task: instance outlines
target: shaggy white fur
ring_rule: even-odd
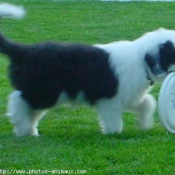
[[[115,97],[109,100],[103,100],[98,102],[97,107],[100,114],[100,122],[102,129],[104,133],[108,133],[121,132],[123,128],[122,115],[124,111],[129,111],[133,112],[137,114],[138,118],[137,118],[140,129],[150,129],[153,125],[153,116],[156,109],[156,102],[154,98],[148,93],[150,89],[150,85],[147,79],[145,70],[146,70],[144,58],[144,54],[140,55],[139,48],[135,46],[135,42],[125,41],[118,41],[120,42],[115,42],[104,45],[96,45],[96,47],[99,47],[107,51],[111,55],[110,59],[110,63],[112,67],[116,70],[115,73],[119,78],[118,92]]]
[[[38,133],[37,128],[39,120],[45,115],[47,111],[45,110],[32,110],[29,106],[25,101],[25,100],[21,98],[21,92],[19,91],[14,91],[9,97],[10,100],[9,101],[8,107],[9,113],[7,114],[11,121],[15,126],[14,131],[15,132],[17,136],[29,135],[38,136]]]

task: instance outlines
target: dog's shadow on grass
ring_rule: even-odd
[[[76,151],[81,150],[81,152],[93,150],[96,151],[100,149],[103,150],[107,149],[111,150],[115,149],[119,147],[124,147],[122,148],[133,146],[135,147],[139,145],[142,146],[146,143],[150,143],[154,144],[155,143],[160,142],[162,137],[165,138],[165,134],[168,140],[173,140],[173,135],[168,133],[163,129],[154,129],[147,131],[139,131],[134,128],[125,130],[119,134],[114,134],[104,135],[96,128],[92,128],[91,130],[85,129],[80,129],[80,128],[71,132],[71,130],[53,130],[55,131],[47,130],[40,130],[40,136],[36,137],[32,136],[16,137],[11,134],[7,135],[7,134],[1,136],[2,143],[0,143],[0,152],[4,150],[11,150],[17,149],[23,152],[27,150],[32,153],[35,152],[42,152],[42,150],[48,150],[48,152],[54,149],[58,150],[59,155],[63,151],[68,150],[68,151],[72,150]]]
[[[53,144],[62,146],[75,145],[80,146],[84,145],[88,146],[97,145],[111,144],[124,143],[128,142],[129,143],[136,142],[147,141],[151,140],[152,141],[156,140],[156,138],[165,137],[165,134],[167,138],[168,138],[172,136],[172,134],[170,134],[162,128],[160,126],[158,127],[154,127],[154,128],[150,130],[142,131],[130,126],[125,128],[124,129],[122,133],[117,133],[105,135],[100,132],[98,125],[95,124],[97,123],[90,121],[92,122],[86,123],[88,124],[78,123],[80,124],[75,123],[72,125],[65,123],[61,125],[57,123],[50,125],[48,126],[50,127],[45,127],[45,123],[40,127],[39,128],[39,134],[41,134],[37,137],[33,136],[29,136],[17,137],[12,134],[14,133],[7,135],[7,132],[5,136],[1,135],[2,140],[3,140],[8,143],[9,141],[15,143],[22,143],[27,146],[26,144],[38,145],[43,146],[41,145],[46,145]]]
[[[109,142],[117,143],[118,142],[139,142],[142,140],[150,140],[148,139],[155,140],[153,139],[161,135],[167,135],[168,133],[163,129],[154,129],[143,131],[138,130],[134,128],[132,130],[130,129],[125,130],[121,133],[108,134],[106,135],[102,134],[97,128],[92,128],[91,130],[85,129],[77,129],[77,131],[71,132],[70,132],[67,130],[60,130],[52,132],[40,131],[40,136],[37,138],[42,137],[40,138],[48,140],[47,139],[51,140],[50,139],[59,144],[59,143],[72,144],[76,144],[83,143],[83,145],[92,145],[92,143],[101,145],[101,144]]]

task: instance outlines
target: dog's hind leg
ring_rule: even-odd
[[[154,123],[154,115],[157,105],[156,106],[156,101],[153,96],[149,94],[145,94],[140,102],[134,110],[136,114],[138,117],[137,122],[138,120],[138,127],[141,129],[149,129],[153,127]]]
[[[15,91],[9,96],[8,111],[8,115],[11,120],[11,121],[15,126],[14,131],[17,136],[23,136],[28,135],[37,136],[38,134],[37,127],[39,119],[46,113],[44,110],[33,110],[21,96],[21,92],[19,91]]]
[[[38,136],[39,134],[38,135],[38,131],[37,127],[40,119],[42,119],[47,112],[47,110],[34,110],[31,116],[31,120],[32,118],[31,123],[31,128],[30,135],[34,136]]]
[[[97,108],[99,115],[99,122],[102,129],[102,132],[105,134],[111,134],[116,132],[119,133],[122,131],[123,127],[122,115],[123,111],[121,107],[120,109],[119,106],[111,100],[103,100],[98,103]]]

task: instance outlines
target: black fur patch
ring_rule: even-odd
[[[160,66],[159,59],[158,55],[153,55],[155,56],[148,54],[147,55],[146,53],[145,60],[151,71],[153,75],[157,76],[161,75],[163,71]],[[149,77],[148,79],[150,82],[151,78],[151,77]]]
[[[30,104],[32,108],[36,109],[40,109],[52,107],[56,104],[58,98],[62,92],[66,92],[69,96],[69,98],[73,99],[77,96],[79,92],[84,92],[85,98],[89,103],[93,105],[97,100],[104,98],[110,98],[114,96],[117,92],[118,79],[111,68],[109,64],[109,54],[104,51],[103,50],[93,46],[78,44],[63,44],[47,42],[28,46],[26,45],[17,46],[21,48],[16,52],[11,52],[9,49],[9,54],[11,61],[9,69],[9,73],[11,81],[13,85],[16,89],[21,91],[24,99]],[[6,53],[8,56],[7,48]],[[21,54],[19,51],[21,49]]]
[[[145,60],[151,71],[152,72],[154,72],[155,64],[156,66],[156,61],[154,57],[147,53],[145,56]]]
[[[169,67],[173,64],[175,64],[175,49],[173,43],[171,41],[167,41],[167,42],[161,45],[159,49],[159,57],[160,67],[163,69],[161,70],[167,71]]]
[[[145,59],[145,60],[149,67],[152,73],[156,76],[162,73],[163,72],[167,72],[169,67],[174,64],[175,64],[175,49],[173,44],[170,40],[159,46],[159,49],[157,54],[152,55],[148,53],[146,54]]]

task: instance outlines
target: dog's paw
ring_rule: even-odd
[[[39,136],[37,128],[29,129],[25,129],[21,127],[18,127],[16,126],[13,131],[14,131],[15,135],[18,137],[27,136],[31,136],[38,137]]]

